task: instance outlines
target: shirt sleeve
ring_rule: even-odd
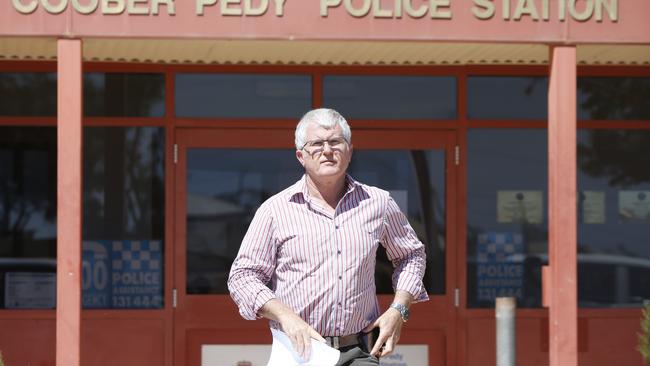
[[[382,243],[386,249],[387,255],[395,267],[392,278],[392,284],[395,291],[400,290],[409,292],[413,296],[414,302],[428,301],[428,295],[423,283],[423,278],[426,266],[426,254],[424,245],[418,238],[414,230],[410,225],[407,218],[401,211],[396,202],[389,195],[384,221],[385,228]]]
[[[242,318],[249,320],[259,319],[258,311],[264,304],[275,297],[274,293],[267,285],[271,278],[275,268],[276,258],[276,244],[273,221],[269,204],[265,202],[257,211],[242,242],[239,252],[232,265],[228,281],[228,287],[232,298],[237,305]]]

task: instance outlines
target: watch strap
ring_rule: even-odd
[[[397,310],[400,314],[404,323],[405,322],[409,319],[409,311],[407,307],[399,303],[395,302],[391,303],[390,308]]]

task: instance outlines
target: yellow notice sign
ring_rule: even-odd
[[[650,191],[619,191],[619,216],[622,221],[650,221]]]
[[[605,224],[605,192],[601,191],[587,191],[589,190],[580,192],[579,201],[579,215],[580,213],[579,222],[586,224]]]
[[[518,223],[541,224],[543,221],[543,195],[542,191],[534,190],[523,191],[509,190],[497,191],[497,223]]]

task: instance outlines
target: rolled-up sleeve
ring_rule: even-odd
[[[237,305],[243,319],[252,320],[259,318],[258,311],[264,304],[275,297],[274,293],[267,285],[272,277],[276,263],[276,242],[272,211],[269,204],[265,202],[257,211],[242,242],[238,255],[232,265],[228,281],[228,287],[232,298]]]
[[[388,197],[384,221],[385,228],[382,243],[386,249],[387,255],[395,267],[392,278],[393,287],[395,291],[401,290],[409,293],[413,296],[414,302],[419,302],[428,300],[428,295],[422,280],[425,272],[426,264],[426,254],[424,245],[418,238],[414,230],[410,225],[407,218],[401,211],[396,202],[390,197]]]

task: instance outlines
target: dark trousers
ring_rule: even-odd
[[[379,365],[379,361],[377,357],[371,356],[365,342],[362,342],[361,344],[353,346],[341,348],[340,350],[341,354],[336,366],[374,366]]]

